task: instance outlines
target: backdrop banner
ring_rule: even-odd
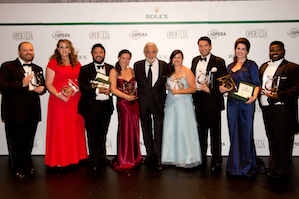
[[[22,41],[27,41],[33,44],[35,53],[34,63],[40,66],[45,70],[50,57],[53,53],[59,39],[69,39],[73,44],[79,56],[79,62],[83,65],[92,62],[91,47],[96,43],[102,43],[106,50],[105,62],[116,65],[118,52],[123,49],[129,49],[132,53],[130,68],[137,61],[145,58],[143,52],[144,45],[148,42],[155,42],[159,49],[158,58],[167,62],[172,51],[179,48],[184,54],[183,65],[190,68],[192,59],[199,54],[197,42],[201,36],[209,36],[212,40],[212,54],[224,58],[227,66],[233,61],[234,53],[234,42],[241,37],[246,37],[252,43],[248,58],[255,61],[259,67],[265,62],[269,60],[269,44],[276,39],[284,42],[286,50],[286,59],[299,64],[299,57],[296,52],[299,45],[299,22],[298,1],[294,0],[281,1],[276,0],[271,1],[182,2],[119,3],[92,3],[52,4],[1,4],[0,11],[0,63],[16,59],[18,55],[18,46]],[[260,108],[257,103],[254,121],[254,138],[258,156],[269,155],[268,144]],[[33,154],[45,154],[45,147],[47,112],[49,93],[41,96],[42,110],[42,120],[39,124],[34,144]],[[116,110],[114,111],[107,136],[107,155],[116,155],[116,139],[118,123]],[[222,114],[222,155],[228,155],[230,143],[227,122],[226,109]],[[4,127],[4,123],[0,121],[0,154],[8,154]],[[299,137],[295,135],[294,148],[294,155],[299,156]],[[142,155],[146,154],[141,133],[140,140]],[[207,152],[210,156],[210,148]]]

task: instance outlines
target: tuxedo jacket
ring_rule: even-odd
[[[222,58],[218,57],[215,56],[211,54],[209,62],[207,66],[207,72],[211,71],[211,69],[215,67],[217,70],[216,72],[212,72],[211,75],[211,85],[209,86],[210,90],[210,93],[206,93],[201,91],[196,91],[196,92],[192,94],[194,102],[195,103],[200,101],[201,100],[205,100],[206,103],[210,111],[219,111],[224,110],[224,103],[223,96],[220,92],[219,90],[219,86],[217,80],[217,78],[227,75],[227,71],[226,67],[225,62]],[[192,61],[191,71],[196,75],[196,68],[200,58],[200,56],[196,56]]]
[[[288,61],[284,59],[280,65],[279,64],[278,68],[275,73],[275,76],[281,76],[280,81],[277,94],[278,94],[278,101],[282,102],[286,108],[291,111],[292,114],[295,119],[296,117],[296,123],[298,120],[298,106],[299,84],[299,66],[296,64]],[[268,66],[268,64],[266,61],[261,67],[259,71],[260,77],[261,85],[263,85],[263,76],[264,72]],[[261,107],[262,109],[262,107],[259,99],[259,103]]]
[[[149,71],[145,71],[145,64],[146,60],[140,60],[142,61],[138,61],[134,64],[135,78],[137,82],[138,101],[140,109],[140,115],[144,115],[148,109],[150,107],[154,108],[157,114],[164,114],[164,107],[166,96],[166,87],[165,83],[166,81],[167,67],[167,63],[163,61],[159,60],[158,59],[159,67],[159,71],[158,78],[154,86],[153,87],[149,85],[146,81],[147,73]]]
[[[29,91],[29,87],[23,87],[22,81],[25,76],[24,75],[25,71],[24,71],[23,67],[18,59],[3,63],[0,69],[0,90],[2,94],[1,113],[2,120],[7,121],[24,121],[29,114],[31,114],[33,121],[41,121],[41,114],[40,99],[39,94],[33,91]],[[42,68],[32,63],[32,70],[36,73],[38,72],[42,74]],[[42,76],[41,86],[45,86],[45,83],[43,75]],[[46,92],[45,89],[42,94]]]
[[[79,82],[79,88],[81,92],[81,96],[78,107],[78,112],[84,117],[92,117],[92,112],[94,111],[94,107],[99,105],[98,104],[96,98],[96,94],[95,92],[96,88],[92,88],[91,85],[90,81],[95,79],[97,73],[95,67],[94,62],[92,62],[88,64],[81,67],[80,70],[78,82]],[[110,71],[113,67],[113,66],[106,63],[104,63],[105,71],[106,71],[106,75],[109,76]],[[111,115],[113,111],[114,110],[112,96],[109,97],[109,98],[111,110]]]

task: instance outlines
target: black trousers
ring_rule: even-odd
[[[32,167],[31,162],[31,154],[33,147],[34,139],[36,132],[38,121],[33,121],[29,115],[26,120],[21,122],[13,121],[5,121],[5,126],[8,149],[8,150],[10,158],[14,171],[24,171],[31,168]]]
[[[153,109],[149,107],[146,113],[147,114],[140,115],[141,125],[143,134],[143,138],[146,149],[147,155],[153,156],[158,160],[156,161],[161,161],[161,157],[162,139],[163,124],[164,114],[163,110],[158,111],[159,113]],[[153,130],[152,121],[154,122],[154,128]]]
[[[296,131],[296,121],[293,117],[290,111],[284,106],[271,106],[262,108],[265,128],[269,143],[270,159],[270,166],[274,167],[276,172],[279,174],[284,175],[289,173],[291,168],[292,160],[292,153],[293,149],[294,135]]]
[[[196,118],[198,126],[196,127],[198,128],[199,138],[202,156],[203,160],[207,159],[206,158],[207,149],[208,145],[207,141],[208,135],[208,130],[210,130],[211,145],[212,163],[219,163],[219,165],[222,161],[221,151],[221,111],[210,111],[204,100],[201,100],[194,103],[195,105]]]
[[[99,161],[98,160],[106,156],[106,138],[111,117],[111,108],[110,101],[106,101],[104,102],[99,101],[94,108],[90,113],[90,115],[84,117],[85,121],[85,125],[87,133],[89,152],[89,158],[91,163],[95,164]]]

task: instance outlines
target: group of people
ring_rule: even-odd
[[[132,54],[127,48],[118,53],[118,62],[113,66],[104,62],[106,50],[102,44],[95,44],[91,51],[93,62],[81,67],[71,41],[64,39],[58,41],[57,46],[47,66],[45,81],[42,72],[42,68],[32,63],[34,55],[33,46],[27,42],[21,42],[18,50],[19,56],[16,60],[3,63],[0,69],[0,90],[2,94],[1,116],[5,124],[8,149],[15,176],[20,179],[36,174],[31,164],[31,153],[37,125],[41,118],[40,101],[39,96],[48,90],[50,94],[48,105],[45,163],[50,168],[63,169],[88,158],[92,169],[97,170],[104,165],[110,165],[114,170],[123,171],[129,170],[141,163],[154,165],[161,171],[166,164],[186,168],[192,168],[206,162],[206,156],[208,145],[207,138],[210,131],[212,160],[211,172],[221,172],[222,157],[221,152],[221,111],[225,109],[223,95],[228,92],[227,105],[227,113],[229,133],[231,142],[226,171],[228,175],[251,177],[258,170],[253,134],[253,123],[256,98],[262,109],[266,132],[269,141],[270,163],[263,171],[273,178],[285,177],[290,172],[294,135],[298,130],[299,65],[284,60],[285,50],[283,42],[275,41],[270,44],[270,61],[262,65],[260,69],[254,61],[247,59],[251,43],[245,38],[239,38],[235,43],[235,54],[234,61],[226,67],[225,60],[211,54],[212,46],[211,39],[205,36],[198,39],[199,55],[192,60],[191,70],[183,65],[183,54],[179,49],[172,52],[168,63],[157,59],[158,48],[155,43],[150,42],[145,45],[144,50],[145,59],[135,62],[133,68],[128,67]],[[106,156],[106,137],[113,109],[113,94],[117,97],[116,109],[118,114],[117,155],[111,162]],[[243,100],[233,97],[242,81],[254,87],[252,94]],[[93,81],[99,74],[109,77],[110,87],[93,86]],[[140,120],[147,156],[143,159],[140,152],[139,122]],[[229,77],[234,86],[230,88],[218,81],[224,77]],[[85,130],[86,130],[89,155],[86,146]]]

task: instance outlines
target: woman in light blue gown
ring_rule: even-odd
[[[195,78],[191,70],[182,65],[183,58],[183,54],[179,49],[172,52],[170,59],[170,68],[167,80],[167,87],[169,91],[166,99],[163,129],[162,148],[162,164],[167,165],[175,165],[178,167],[190,168],[198,166],[201,162],[201,154],[196,122],[195,113],[193,105],[191,93],[196,92],[195,83]]]

